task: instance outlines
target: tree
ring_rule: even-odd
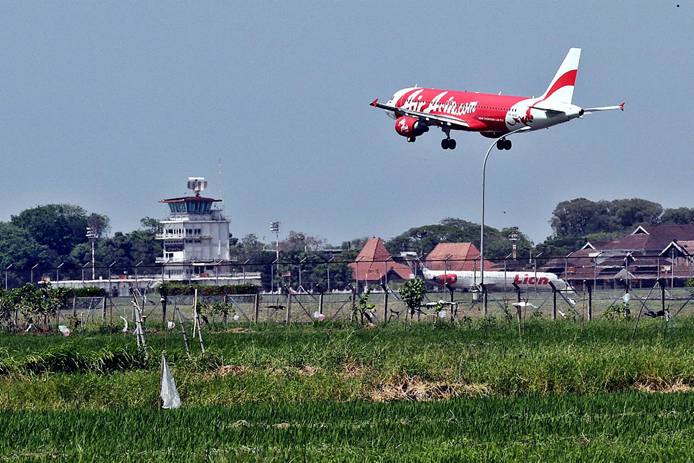
[[[140,219],[140,229],[149,233],[155,234],[159,231],[160,227],[160,223],[158,219],[147,216]]]
[[[412,228],[404,233],[393,238],[386,243],[388,250],[395,255],[403,251],[415,251],[421,256],[425,256],[432,251],[437,244],[444,242],[471,242],[479,248],[480,228],[479,224],[456,218],[445,218],[438,224],[428,225]],[[500,230],[489,226],[485,226],[485,256],[502,258],[511,252],[512,245],[508,238],[512,230],[508,228]],[[532,244],[524,234],[519,233],[519,240],[516,244],[519,254],[526,253],[532,248]]]
[[[16,269],[25,269],[37,264],[43,269],[54,266],[57,260],[57,254],[47,246],[37,243],[27,231],[9,223],[0,222],[0,268],[4,269],[12,263]],[[17,282],[8,282],[12,284]]]
[[[95,257],[97,267],[107,267],[114,261],[118,264],[114,270],[120,270],[130,271],[141,260],[145,266],[154,264],[156,258],[162,256],[162,247],[161,242],[155,239],[156,230],[151,227],[144,219],[140,222],[147,228],[128,233],[116,232],[112,237],[96,240]],[[70,254],[68,261],[76,268],[91,260],[91,244],[85,242],[75,246]]]
[[[11,224],[23,229],[38,243],[51,249],[59,256],[68,256],[76,245],[87,241],[86,230],[90,219],[103,232],[108,229],[108,218],[97,214],[88,215],[84,209],[78,206],[66,204],[51,204],[23,210],[20,214],[11,217]]]
[[[694,208],[680,207],[682,208],[666,209],[661,218],[661,223],[676,224],[694,224]]]
[[[618,232],[623,232],[640,224],[659,224],[663,209],[660,204],[639,198],[625,199],[620,199],[609,201],[592,201],[585,198],[575,198],[577,199],[559,202],[553,211],[550,223],[556,238],[583,238],[590,234]]]

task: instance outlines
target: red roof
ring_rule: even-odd
[[[353,263],[348,264],[353,274],[353,278],[359,281],[380,281],[388,274],[393,274],[402,279],[410,279],[412,275],[411,269],[406,265],[392,260],[392,257],[385,247],[384,241],[376,237],[371,237],[365,244]]]
[[[472,243],[468,242],[462,243],[439,243],[427,256],[425,260],[425,264],[429,269],[434,270],[468,271],[478,270],[480,266],[480,252]],[[485,270],[494,268],[494,264],[486,259],[484,265]]]
[[[169,203],[194,202],[219,202],[223,200],[199,196],[187,196],[185,197],[181,197],[165,199],[158,201],[161,203]]]

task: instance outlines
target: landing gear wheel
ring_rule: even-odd
[[[441,145],[442,149],[449,149],[450,147],[450,139],[444,139],[441,141]]]
[[[504,139],[504,149],[506,150],[510,150],[512,147],[512,143],[510,139],[506,139],[505,141]]]
[[[416,140],[416,138],[415,137],[411,137],[406,140],[410,143],[414,143]]]
[[[456,140],[454,139],[449,139],[448,144],[449,149],[451,149],[452,150],[456,148]]]
[[[499,150],[503,150],[505,146],[505,140],[501,139],[502,140],[497,140],[496,145],[497,149]]]

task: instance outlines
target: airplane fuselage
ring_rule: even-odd
[[[512,143],[506,136],[512,133],[532,131],[551,127],[594,112],[617,110],[623,110],[624,104],[600,107],[582,108],[572,103],[581,50],[573,47],[567,54],[547,89],[540,97],[528,97],[428,88],[411,87],[398,90],[385,105],[376,99],[369,105],[384,111],[395,120],[395,132],[413,142],[432,127],[440,127],[446,136],[441,142],[442,149],[456,149],[456,140],[451,138],[450,131],[455,130],[478,132],[484,136],[497,139],[496,143],[497,149],[511,149]]]
[[[569,285],[555,274],[546,272],[518,271],[486,271],[484,272],[485,284],[489,290],[501,291],[506,290],[510,291],[514,289],[514,283],[523,290],[533,289],[544,290],[551,290],[550,282],[558,290],[565,290],[570,289]],[[423,274],[426,280],[435,284],[461,290],[475,290],[481,282],[481,275],[479,271],[447,271],[424,269]]]
[[[580,107],[568,103],[558,111],[542,109],[543,98],[523,97],[438,89],[414,87],[398,90],[387,104],[400,109],[456,119],[464,123],[469,128],[459,129],[479,132],[483,135],[495,138],[522,127],[527,127],[527,130],[536,130],[563,123],[580,116],[582,112]],[[396,111],[387,113],[394,118],[398,118]]]

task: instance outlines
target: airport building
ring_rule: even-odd
[[[193,277],[203,277],[229,274],[229,221],[217,205],[222,200],[201,196],[207,185],[207,181],[201,177],[189,177],[188,182],[188,189],[192,190],[193,195],[164,199],[159,202],[169,205],[169,216],[160,221],[160,231],[155,237],[163,243],[163,254],[156,262],[164,265],[163,271],[165,278],[187,280]]]

